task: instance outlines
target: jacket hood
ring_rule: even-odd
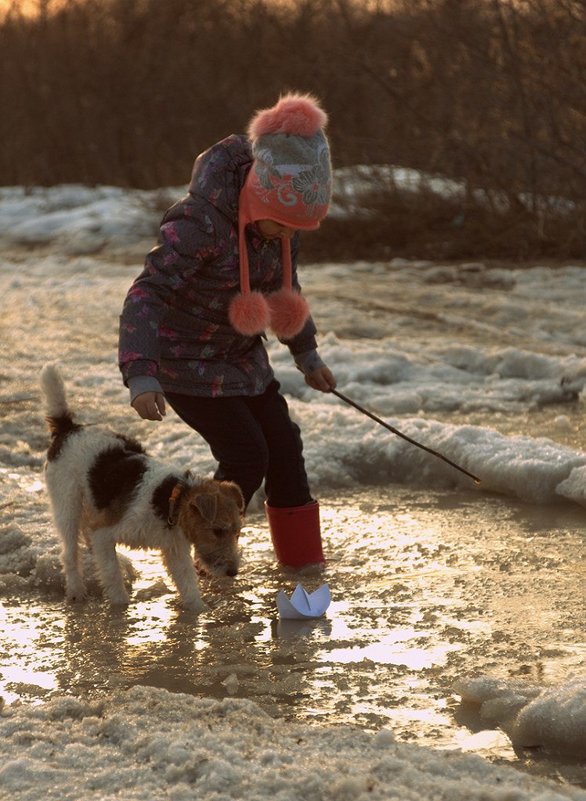
[[[196,158],[193,168],[188,192],[195,197],[204,199],[226,216],[236,222],[238,215],[238,207],[240,192],[253,161],[250,139],[243,135],[231,135],[203,152]]]

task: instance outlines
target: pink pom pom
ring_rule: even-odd
[[[267,301],[270,308],[271,322],[271,328],[278,337],[285,340],[290,339],[301,331],[309,315],[309,307],[307,302],[299,292],[288,289],[282,289],[269,295]]]
[[[327,124],[328,117],[324,110],[318,105],[318,101],[313,96],[294,93],[283,95],[274,107],[258,111],[252,119],[248,128],[249,137],[254,141],[262,135],[273,133],[284,133],[308,137],[314,135]]]
[[[238,333],[248,336],[253,336],[261,333],[268,328],[270,321],[270,310],[265,298],[260,292],[253,292],[246,294],[239,294],[234,297],[230,304],[228,312],[229,319],[232,326]]]

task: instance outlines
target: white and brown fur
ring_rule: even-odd
[[[200,595],[192,550],[207,572],[220,576],[236,576],[241,558],[238,543],[244,505],[242,494],[237,484],[193,477],[188,473],[169,467],[150,458],[136,440],[107,430],[77,424],[68,406],[63,381],[56,366],[49,364],[42,369],[41,385],[45,398],[46,417],[51,435],[45,472],[55,525],[62,541],[62,559],[68,600],[77,601],[86,597],[80,557],[80,539],[84,539],[92,552],[104,593],[113,605],[127,605],[129,600],[116,554],[117,542],[135,548],[160,549],[166,567],[178,591],[183,606],[197,612],[206,609]]]

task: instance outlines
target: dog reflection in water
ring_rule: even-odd
[[[152,460],[137,441],[120,434],[76,423],[67,403],[63,379],[55,365],[46,365],[41,372],[41,385],[45,399],[46,418],[51,436],[45,468],[46,483],[51,503],[54,522],[62,541],[62,559],[68,600],[83,600],[86,594],[80,558],[80,539],[84,540],[92,552],[104,593],[113,605],[128,605],[129,598],[117,558],[116,547],[118,543],[134,548],[160,549],[166,569],[178,591],[181,603],[185,608],[198,612],[206,608],[200,594],[193,554],[206,572],[219,576],[236,576],[240,561],[239,537],[244,507],[242,494],[237,484],[198,477]]]

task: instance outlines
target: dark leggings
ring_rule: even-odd
[[[214,477],[219,480],[232,480],[240,486],[247,505],[264,478],[268,505],[276,507],[290,507],[303,505],[312,501],[302,454],[302,442],[299,428],[290,418],[287,403],[279,391],[280,384],[274,379],[262,395],[212,398],[190,396],[173,393],[165,393],[166,398],[179,417],[206,440],[218,465]]]

